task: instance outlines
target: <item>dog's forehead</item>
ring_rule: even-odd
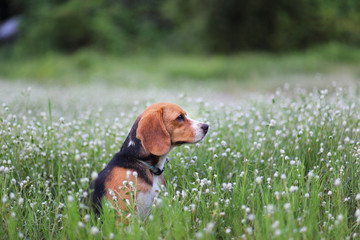
[[[177,105],[176,104],[163,102],[164,103],[159,103],[153,104],[148,107],[144,110],[143,114],[145,114],[149,112],[161,110],[165,113],[170,114],[172,114],[185,113],[183,109],[182,109]]]

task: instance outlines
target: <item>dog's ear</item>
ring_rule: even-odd
[[[141,118],[139,122],[136,137],[141,140],[141,142],[145,150],[149,151],[152,155],[160,156],[166,154],[170,149],[171,145],[170,136],[165,127],[162,117],[162,111],[158,110],[159,111],[154,111],[147,113],[143,116]]]

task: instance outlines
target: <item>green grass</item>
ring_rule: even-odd
[[[93,172],[99,172],[119,149],[136,117],[145,107],[149,99],[140,99],[138,105],[123,106],[100,103],[105,108],[102,112],[90,104],[85,104],[79,109],[71,102],[53,97],[41,105],[33,104],[33,96],[27,93],[18,96],[15,101],[5,102],[0,109],[0,221],[0,235],[2,239],[16,239],[22,237],[28,239],[185,239],[240,239],[335,239],[358,238],[360,217],[357,212],[360,206],[359,158],[360,154],[360,97],[331,86],[327,91],[280,90],[272,97],[265,95],[257,95],[241,102],[223,105],[180,98],[175,101],[196,118],[210,123],[210,130],[207,137],[198,144],[175,148],[170,154],[171,161],[167,164],[165,174],[167,189],[155,202],[150,216],[144,220],[132,215],[128,225],[118,224],[115,210],[105,204],[103,215],[98,219],[80,200],[90,181]],[[62,109],[57,101],[61,101],[68,108]]]
[[[50,54],[29,58],[0,58],[0,84],[0,239],[199,239],[334,239],[359,238],[360,223],[360,182],[357,177],[360,170],[360,88],[358,84],[360,53],[358,49],[336,44],[329,44],[302,52],[279,55],[260,53],[247,53],[230,56],[142,55],[123,57],[107,55],[97,52],[84,50],[73,55]],[[104,202],[104,212],[99,219],[80,201],[95,172],[99,172],[119,149],[136,117],[150,103],[166,100],[178,103],[195,119],[201,119],[211,124],[209,134],[201,143],[173,149],[165,173],[167,188],[154,203],[151,214],[146,220],[138,218],[132,209],[128,226],[117,222],[116,211]],[[267,89],[271,95],[261,92],[245,93],[250,89]],[[349,74],[355,82],[340,88]],[[272,88],[282,86],[285,82],[290,84],[273,92]],[[326,91],[317,91],[318,85],[327,87]],[[295,88],[296,83],[305,88]],[[30,85],[32,89],[20,90]]]
[[[0,66],[0,77],[9,80],[19,79],[49,85],[71,86],[75,83],[79,84],[99,82],[113,86],[121,86],[135,88],[145,88],[153,86],[160,87],[176,87],[191,84],[209,84],[217,89],[229,90],[239,85],[249,88],[260,88],[273,87],[269,80],[276,80],[279,85],[289,81],[297,82],[289,75],[299,75],[307,77],[316,74],[330,74],[344,69],[357,78],[360,61],[360,50],[356,48],[333,43],[329,43],[306,51],[280,54],[256,53],[243,53],[230,56],[182,55],[177,54],[141,55],[117,56],[105,54],[89,50],[83,50],[71,55],[65,55],[52,53],[31,57],[6,58],[3,53]]]

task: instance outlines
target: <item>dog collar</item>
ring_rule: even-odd
[[[152,173],[156,175],[160,175],[164,172],[165,166],[162,170],[152,165],[151,165],[146,162],[142,160],[137,159],[147,165]]]

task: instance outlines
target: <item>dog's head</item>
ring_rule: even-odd
[[[145,151],[157,156],[161,156],[169,152],[172,146],[188,143],[194,143],[198,142],[204,138],[208,130],[209,125],[190,119],[187,115],[185,111],[175,104],[169,103],[158,103],[149,106],[138,118],[138,126],[136,132],[136,138],[140,139],[142,146]]]

